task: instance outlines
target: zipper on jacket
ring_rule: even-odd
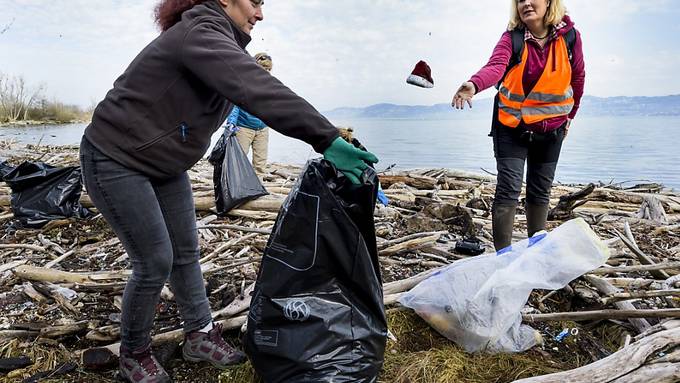
[[[182,122],[179,126],[181,141],[182,143],[186,143],[188,140],[188,125],[184,122]]]
[[[141,151],[146,149],[178,131],[179,131],[180,137],[182,143],[186,143],[188,140],[188,131],[189,127],[184,121],[176,128],[170,130],[135,148],[136,151]]]

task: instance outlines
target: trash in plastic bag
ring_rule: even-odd
[[[213,178],[216,209],[219,214],[224,214],[250,200],[269,194],[260,181],[246,155],[240,145],[233,131],[225,129],[224,133],[214,147],[207,160],[214,166]]]
[[[555,290],[562,288],[572,280],[604,264],[609,256],[609,249],[590,228],[584,220],[579,218],[569,221],[547,234],[540,234],[512,245],[497,254],[483,255],[459,261],[434,274],[399,299],[401,304],[414,310],[440,333],[452,340],[469,352],[487,351],[492,352],[520,352],[529,349],[542,339],[540,334],[529,326],[522,324],[521,311],[533,289]]]
[[[23,227],[41,227],[50,220],[61,219],[75,216],[82,218],[92,215],[90,211],[82,207],[79,202],[82,186],[80,167],[56,167],[40,162],[30,162],[26,161],[16,167],[12,167],[4,162],[0,166],[0,172],[3,176],[3,180],[12,188],[11,205],[14,216]]]
[[[256,371],[267,383],[290,382],[376,382],[383,362],[387,331],[373,217],[376,200],[378,179],[374,170],[369,168],[361,176],[361,185],[354,185],[328,161],[321,159],[309,161],[280,211],[264,254],[249,311],[245,348]]]

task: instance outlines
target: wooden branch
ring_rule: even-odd
[[[668,219],[665,211],[660,201],[656,196],[647,195],[643,197],[643,201],[638,212],[638,218],[650,220],[660,224],[664,225],[668,224]]]
[[[602,275],[618,273],[626,273],[644,271],[654,271],[670,269],[680,269],[680,262],[667,262],[665,263],[660,263],[645,265],[626,266],[612,267],[602,267],[589,272],[588,274],[598,275]]]
[[[403,252],[418,249],[435,243],[441,236],[441,234],[436,234],[426,237],[418,238],[403,242],[384,249],[379,251],[379,256],[391,256]]]
[[[640,250],[636,244],[627,237],[615,230],[615,232],[626,246],[637,256],[640,263],[647,265],[655,264],[656,263]],[[656,278],[665,279],[669,278],[669,275],[661,270],[650,273]],[[627,222],[625,224],[628,228],[629,233],[630,229]]]
[[[548,383],[559,382],[582,383],[607,383],[623,377],[637,369],[645,363],[648,357],[670,345],[674,345],[680,342],[680,327],[658,333],[631,344],[626,347],[607,357],[585,366],[572,370],[541,376],[517,380],[513,383]],[[648,375],[646,382],[651,382]]]
[[[251,301],[252,297],[251,295],[255,287],[255,283],[251,283],[245,290],[242,296],[238,296],[229,304],[223,308],[219,310],[212,313],[212,318],[215,319],[222,317],[231,317],[248,309]]]
[[[606,295],[616,294],[620,292],[618,289],[602,278],[590,275],[585,275],[583,278],[596,288],[597,290]],[[630,317],[629,322],[636,328],[638,332],[642,332],[649,328],[650,326],[649,322],[644,319],[638,319],[635,317]],[[636,310],[632,303],[624,301],[614,303],[615,307],[621,310],[628,311],[632,311]]]
[[[239,209],[233,209],[226,214],[230,216],[240,217],[258,220],[276,220],[277,214],[272,212],[256,211],[247,210]]]
[[[23,249],[30,250],[38,252],[47,252],[46,248],[40,246],[25,244],[0,244],[0,249]]]
[[[382,242],[377,245],[378,250],[382,250],[392,246],[406,242],[411,240],[425,237],[429,237],[435,235],[440,235],[447,234],[447,231],[436,231],[434,232],[425,232],[417,233],[398,238]]]
[[[78,273],[56,270],[42,267],[38,267],[26,265],[22,265],[15,268],[13,271],[16,276],[22,279],[34,281],[57,283],[65,283],[84,284],[104,280],[126,280],[132,272],[129,270],[110,272]]]
[[[573,217],[573,210],[588,201],[582,201],[585,198],[595,190],[595,185],[592,183],[578,191],[560,196],[558,204],[549,211],[549,220],[565,220]]]
[[[654,364],[644,365],[637,369],[626,375],[611,381],[611,383],[648,383],[653,381],[655,383],[676,383],[680,381],[680,363],[652,363]]]
[[[15,269],[15,268],[24,264],[28,262],[27,261],[26,259],[24,259],[13,261],[0,265],[0,274],[5,272],[6,271]]]
[[[200,229],[222,229],[239,231],[255,233],[268,235],[271,234],[271,228],[254,228],[242,226],[234,225],[204,225],[197,228]]]
[[[156,345],[168,342],[178,343],[184,338],[184,333],[182,329],[178,329],[156,335],[152,337],[152,345]],[[240,328],[247,320],[247,315],[215,322],[222,325],[224,331],[236,329]],[[120,343],[116,343],[103,347],[109,350],[115,355],[119,355]],[[81,356],[86,350],[81,350],[76,353]]]
[[[62,254],[62,255],[55,259],[47,263],[44,267],[47,268],[51,268],[72,255],[76,252],[72,249]]]
[[[615,293],[603,298],[602,299],[602,303],[606,305],[609,304],[620,301],[627,300],[645,298],[661,297],[680,296],[680,290],[655,290],[653,291],[642,291],[623,293]]]
[[[406,291],[411,289],[435,273],[444,269],[441,266],[440,268],[432,269],[418,274],[412,277],[402,280],[387,283],[383,285],[383,293],[385,296]]]
[[[22,279],[34,281],[42,281],[54,283],[61,283],[65,282],[74,283],[84,283],[92,281],[87,275],[44,268],[26,265],[22,265],[14,269],[14,274],[18,277]]]
[[[391,172],[380,174],[380,181],[383,188],[386,189],[396,183],[403,183],[409,186],[414,187],[417,189],[434,189],[438,182],[436,178],[414,174],[398,174]]]
[[[40,330],[40,334],[42,337],[53,338],[78,333],[86,329],[88,325],[88,321],[85,320],[69,324],[54,326],[45,327]]]
[[[540,314],[523,314],[523,320],[527,322],[562,321],[580,321],[597,320],[620,319],[643,318],[680,318],[680,309],[672,309],[622,310],[616,310],[609,309],[605,310],[599,310],[575,312],[563,312]]]

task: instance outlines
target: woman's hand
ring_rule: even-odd
[[[344,173],[350,180],[353,184],[360,184],[359,180],[363,171],[368,167],[367,162],[372,163],[377,163],[378,159],[375,155],[369,152],[358,149],[338,136],[323,153],[324,158],[334,164],[336,168]]]
[[[564,138],[566,138],[568,134],[570,126],[573,120],[568,118],[566,124],[565,122],[565,127]]]
[[[471,82],[467,81],[462,84],[457,91],[454,96],[452,102],[452,107],[459,109],[464,109],[464,105],[467,101],[467,103],[471,109],[472,107],[471,101],[475,93],[475,85]]]

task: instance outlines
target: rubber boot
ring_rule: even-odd
[[[517,205],[498,205],[494,204],[492,211],[492,226],[494,245],[496,252],[512,244],[513,227],[516,209]]]
[[[537,232],[545,229],[548,214],[549,206],[547,205],[538,205],[526,203],[525,207],[526,211],[527,227],[528,237],[531,237]]]

